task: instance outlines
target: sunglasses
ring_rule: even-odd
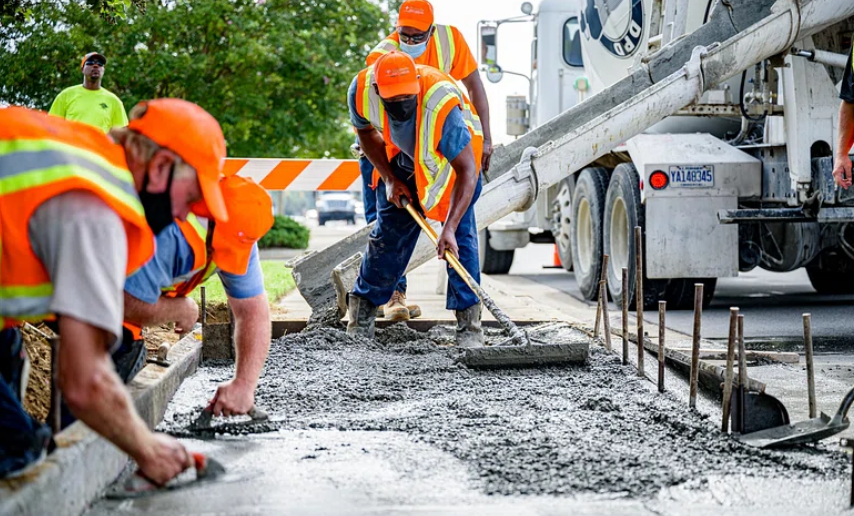
[[[400,41],[406,44],[419,44],[427,40],[430,36],[432,31],[432,27],[425,32],[419,34],[413,35],[407,35],[402,33],[398,30]]]
[[[105,63],[99,60],[87,60],[86,62],[85,60],[85,65],[99,65],[100,67],[104,67],[105,65]]]

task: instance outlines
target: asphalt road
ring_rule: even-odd
[[[789,273],[774,273],[756,269],[739,277],[719,280],[712,306],[703,313],[703,337],[711,339],[727,339],[729,308],[737,305],[745,316],[745,334],[753,341],[783,341],[776,347],[784,347],[787,342],[800,343],[803,336],[802,313],[811,313],[813,333],[817,349],[842,350],[852,348],[851,337],[854,333],[854,296],[827,296],[816,293],[803,269]],[[562,269],[544,269],[543,264],[551,264],[553,249],[552,245],[530,245],[524,249],[518,250],[510,273],[556,288],[577,299],[581,299],[573,274]],[[667,327],[690,335],[693,321],[691,311],[667,311]],[[657,320],[657,315],[649,314]],[[644,318],[653,321],[649,316]]]

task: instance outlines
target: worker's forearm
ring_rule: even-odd
[[[103,436],[133,458],[140,459],[148,449],[151,434],[133,406],[128,393],[114,369],[108,351],[112,337],[106,332],[70,317],[59,317],[59,331],[61,338],[59,357],[59,384],[65,400],[74,415],[92,429]]]
[[[373,128],[357,130],[360,145],[365,155],[375,168],[383,179],[387,179],[393,176],[385,147],[385,143],[379,132]]]
[[[445,226],[455,232],[462,218],[470,206],[477,184],[477,171],[475,165],[474,157],[470,143],[453,162],[452,160],[452,166],[456,173],[456,180],[451,195],[449,210],[449,214],[445,222]]]
[[[230,298],[230,302],[235,318],[236,362],[235,381],[243,382],[252,387],[253,391],[257,385],[259,377],[268,355],[271,338],[271,326],[269,304],[266,293],[247,299],[238,299]]]
[[[840,108],[839,127],[839,136],[836,151],[837,160],[848,157],[854,143],[854,105],[843,101]]]
[[[490,116],[488,98],[483,84],[477,71],[476,71],[464,80],[464,84],[468,90],[471,101],[480,119],[483,130],[484,140],[490,143],[492,143],[490,121]]]
[[[126,292],[124,294],[125,313],[124,317],[125,321],[141,326],[154,326],[168,323],[178,321],[178,310],[181,304],[178,298],[174,298],[160,297],[155,304],[146,303],[131,295]]]

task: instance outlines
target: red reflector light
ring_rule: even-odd
[[[652,173],[649,177],[649,184],[652,188],[656,190],[660,190],[668,186],[669,182],[669,176],[663,171],[659,170]]]

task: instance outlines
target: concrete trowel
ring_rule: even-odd
[[[156,484],[144,476],[138,471],[134,473],[108,490],[105,494],[106,499],[120,500],[138,498],[168,491],[172,491],[186,488],[222,478],[226,471],[223,465],[217,461],[201,453],[192,453],[194,467],[183,473],[168,483],[161,486]]]
[[[213,414],[209,408],[205,408],[199,415],[187,428],[191,433],[205,435],[216,433],[216,427],[212,426]],[[246,426],[268,421],[270,416],[264,411],[253,406],[247,414],[251,420],[245,421],[231,423],[231,427],[238,426]]]

